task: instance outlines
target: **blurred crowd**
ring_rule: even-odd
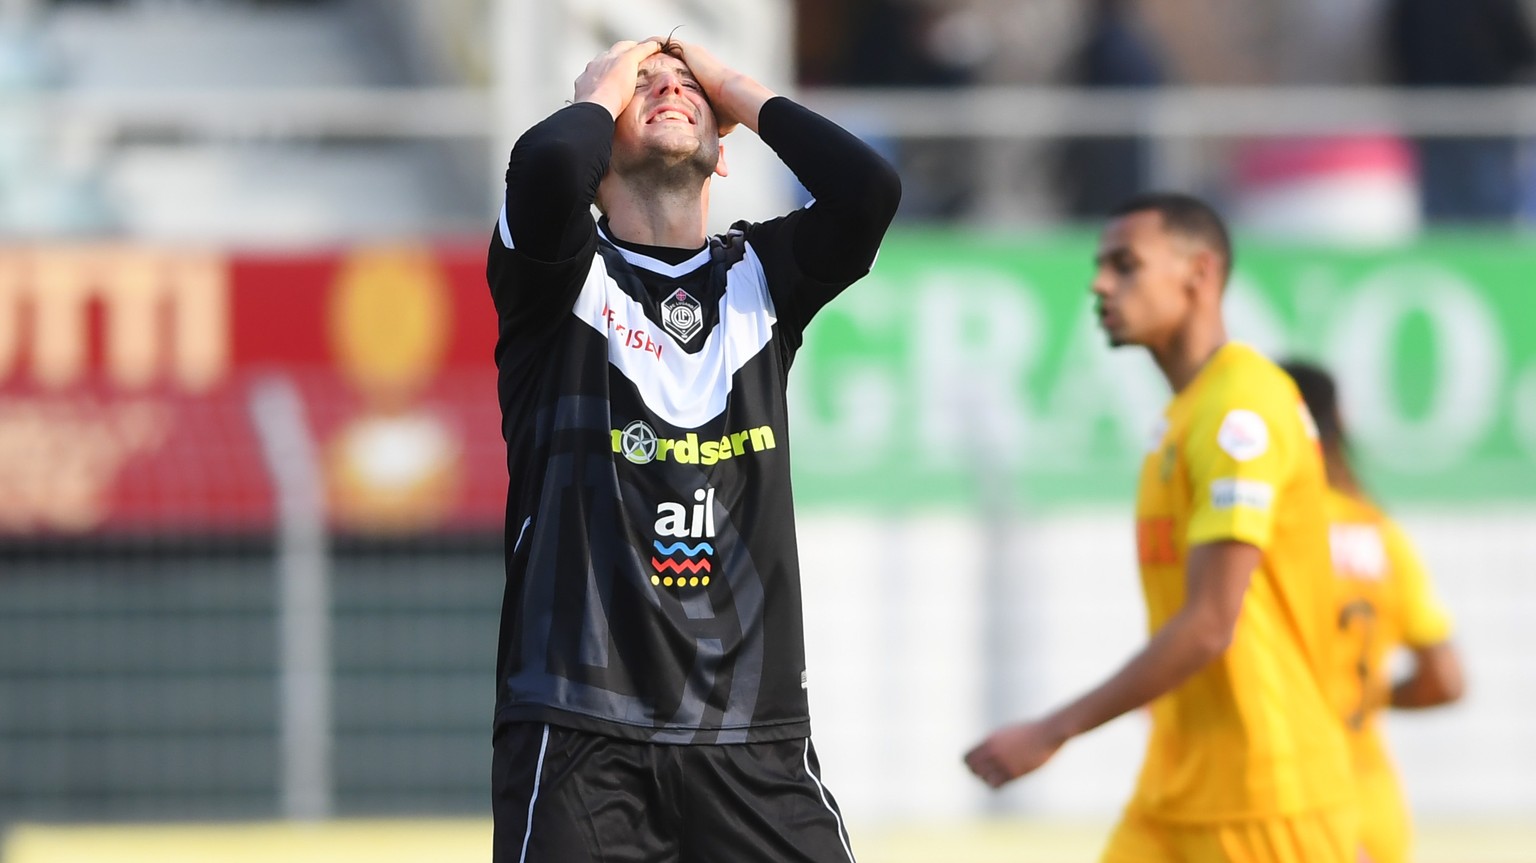
[[[799,79],[803,85],[839,87],[951,87],[984,84],[1048,84],[1096,87],[1217,86],[1398,86],[1408,88],[1493,88],[1531,83],[1536,69],[1530,0],[1179,0],[797,0]],[[1345,199],[1355,202],[1342,216],[1374,225],[1376,239],[1411,233],[1422,223],[1512,223],[1536,218],[1536,155],[1523,142],[1493,135],[1413,140],[1387,133],[1343,138],[1204,142],[1224,167],[1206,192],[1227,206],[1242,223],[1283,232],[1291,222],[1318,225],[1316,214]],[[1055,214],[1088,219],[1156,180],[1146,141],[1101,138],[1062,142],[1018,156],[1043,163]],[[977,201],[943,172],[965,143],[908,144],[901,149],[904,167],[930,180],[919,184],[907,216],[937,219],[976,215]]]
[[[312,238],[477,230],[486,206],[482,155],[456,141],[335,135],[318,142],[289,136],[204,133],[202,118],[168,123],[127,103],[132,123],[79,112],[28,109],[29,97],[90,92],[111,100],[139,92],[263,88],[314,90],[488,84],[492,0],[0,0],[0,234],[31,235]],[[1410,89],[1471,88],[1479,93],[1533,82],[1535,0],[896,0],[793,0],[798,83],[810,87],[955,88],[982,85],[1050,85],[1121,89],[1193,86],[1399,86]],[[1050,228],[1062,220],[1093,220],[1129,194],[1152,187],[1176,187],[1212,199],[1242,228],[1372,241],[1413,237],[1424,224],[1536,225],[1536,145],[1470,127],[1454,137],[1424,138],[1389,129],[1329,138],[1139,137],[883,140],[907,181],[901,216],[905,220]],[[657,0],[647,13],[682,18],[709,5],[714,21],[689,24],[702,33],[718,27],[722,46],[750,0],[702,4]],[[581,11],[583,4],[551,4],[606,38],[617,24]],[[1511,115],[1454,106],[1497,121]],[[232,197],[247,203],[238,213],[221,204]],[[866,138],[880,139],[880,128],[858,128]]]

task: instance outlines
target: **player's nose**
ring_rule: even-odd
[[[1113,291],[1112,281],[1102,267],[1096,270],[1094,275],[1090,282],[1090,293],[1102,299],[1108,297]]]
[[[681,94],[683,90],[683,77],[678,71],[667,70],[653,77],[654,92],[661,94]]]

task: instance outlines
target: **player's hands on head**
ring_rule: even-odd
[[[640,42],[620,41],[590,61],[575,82],[575,101],[602,104],[616,119],[634,97],[640,63],[661,50],[660,39],[650,39]]]
[[[718,131],[721,136],[726,135],[746,118],[734,114],[731,107],[737,100],[727,90],[728,85],[751,80],[744,75],[726,66],[711,53],[699,45],[669,37],[649,37],[660,43],[666,52],[681,59],[701,86],[715,113]]]
[[[994,789],[1037,769],[1049,761],[1065,742],[1066,738],[1045,719],[1009,725],[995,731],[965,755],[965,763],[975,775]]]

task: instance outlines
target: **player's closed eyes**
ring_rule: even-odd
[[[636,91],[642,90],[651,84],[653,76],[641,72],[637,77],[635,87]],[[683,88],[696,92],[702,93],[702,87],[694,78],[682,78]]]

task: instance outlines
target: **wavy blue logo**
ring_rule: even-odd
[[[713,555],[714,551],[712,545],[706,542],[693,546],[689,546],[684,543],[680,542],[665,546],[659,541],[652,542],[660,555],[669,556],[679,551],[683,552],[690,558],[696,556],[702,552]]]

